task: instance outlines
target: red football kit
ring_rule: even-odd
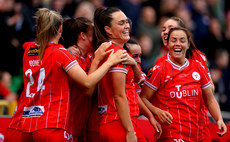
[[[137,93],[139,94],[141,91],[141,87],[142,89],[143,82],[140,83],[138,84],[139,83],[135,83],[135,88]],[[143,79],[143,81],[146,79],[146,74],[143,72],[141,72],[141,79]],[[138,65],[138,66],[141,71],[141,68],[139,64]]]
[[[33,42],[28,42],[23,45],[25,52],[23,58],[23,76],[24,84],[25,88],[21,95],[18,106],[17,110],[13,116],[9,126],[9,128],[22,130],[24,132],[32,132],[46,128],[51,128],[57,129],[57,128],[69,131],[69,117],[70,101],[69,86],[68,77],[66,72],[72,67],[78,64],[78,63],[75,59],[62,45],[53,43],[48,44],[45,50],[43,57],[41,61],[39,61],[38,50],[38,45]]]
[[[82,136],[86,131],[87,121],[88,121],[91,109],[91,107],[92,97],[86,95],[82,93],[81,88],[79,88],[77,84],[70,78],[70,114],[71,134],[73,134],[74,138],[75,141],[76,137]],[[83,70],[84,70],[87,74],[91,63],[92,53],[88,54],[86,59],[82,57],[75,56],[76,59],[79,64]]]
[[[11,93],[9,89],[8,89],[3,85],[0,83],[0,95],[3,95],[1,96],[6,97]]]
[[[206,106],[204,101],[202,99],[203,103],[202,102],[203,106],[201,112],[202,112],[201,115],[201,119],[204,120],[202,124],[203,124],[203,135],[204,139],[203,137],[203,142],[210,142],[211,140],[210,132],[209,127],[209,123],[208,110]],[[200,62],[205,68],[206,72],[207,72],[209,77],[211,78],[211,76],[210,72],[208,68],[207,60],[205,56],[201,51],[197,50],[192,50],[193,52],[192,57],[193,55],[192,59]]]
[[[99,112],[102,116],[102,118],[100,126],[100,140],[104,140],[108,141],[112,140],[119,141],[125,140],[126,133],[120,121],[120,119],[117,111],[113,93],[112,85],[111,80],[111,73],[114,72],[118,72],[126,74],[126,82],[125,91],[129,106],[130,114],[133,124],[134,125],[136,125],[136,120],[139,115],[138,96],[135,90],[135,85],[133,81],[134,79],[134,74],[131,66],[123,65],[124,64],[119,64],[117,65],[112,67],[109,71],[102,79],[99,83],[98,94],[98,110]],[[124,50],[123,48],[113,44],[106,50],[114,49],[114,53],[115,52],[119,50]],[[134,126],[135,131],[137,134],[135,135],[141,139],[142,133],[141,135],[137,129],[136,131],[136,126]],[[111,128],[111,131],[115,131],[120,133],[110,133],[110,131],[103,131]],[[143,141],[145,141],[145,139],[143,136]]]
[[[112,67],[109,71],[102,79],[99,83],[98,104],[99,109],[99,113],[102,114],[102,124],[104,123],[108,123],[115,120],[118,120],[119,118],[118,112],[117,112],[113,94],[113,89],[112,89],[110,73],[113,72],[118,72],[125,73],[126,75],[126,84],[125,91],[129,102],[130,112],[131,117],[136,118],[139,116],[138,98],[137,94],[135,90],[135,85],[133,81],[134,77],[134,74],[131,66],[123,65],[124,64],[119,64],[117,65]],[[114,49],[114,53],[115,52],[121,49],[121,50],[125,50],[123,48],[113,44],[106,50]]]
[[[156,100],[152,100],[153,104],[161,109],[169,112],[173,117],[171,125],[161,124],[163,132],[159,140],[172,139],[179,142],[180,140],[187,141],[197,141],[202,140],[202,133],[199,127],[202,123],[199,119],[201,114],[201,110],[203,105],[202,102],[203,97],[202,94],[202,89],[206,88],[210,86],[210,79],[205,69],[200,63],[193,60],[186,60],[186,63],[182,66],[175,65],[169,58],[157,64],[151,69],[150,68],[145,84],[152,89],[156,91]]]
[[[204,121],[201,126],[203,126],[203,128],[201,128],[202,134],[203,132],[204,140],[206,140],[207,142],[211,141],[210,131],[209,128],[209,124],[208,109],[206,107],[204,101],[203,104],[203,108],[202,106],[201,116],[200,116],[203,121]],[[188,58],[192,59],[191,58],[196,61],[198,61],[202,64],[206,71],[209,77],[211,78],[210,72],[208,68],[208,65],[207,60],[205,56],[201,51],[197,50],[192,50],[192,58],[191,56]],[[169,57],[170,56],[168,52],[167,54],[163,56],[156,61],[155,65],[158,64]]]

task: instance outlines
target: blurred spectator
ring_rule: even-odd
[[[192,19],[194,22],[195,27],[193,33],[194,38],[194,42],[195,42],[199,50],[200,45],[204,38],[208,35],[208,31],[209,31],[208,27],[210,23],[209,12],[208,13],[208,8],[207,4],[205,0],[192,0],[189,6],[190,6],[190,10],[192,15]]]
[[[154,61],[156,57],[156,55],[158,55],[160,51],[161,43],[160,30],[156,22],[157,17],[156,16],[156,12],[154,8],[150,6],[144,6],[141,11],[141,15],[140,19],[138,23],[137,32],[137,36],[142,35],[148,35],[150,36],[153,43],[152,45],[154,49],[149,52],[152,52],[153,60]]]
[[[136,32],[137,27],[138,19],[140,16],[139,14],[141,13],[141,0],[120,0],[120,2],[118,6],[127,16],[127,17],[131,19],[132,23],[132,30],[131,35],[134,36],[135,36],[137,31]]]
[[[149,69],[154,66],[155,61],[155,57],[158,55],[153,55],[154,52],[152,51],[154,50],[153,43],[154,42],[149,35],[145,34],[146,35],[140,35],[137,40],[138,40],[139,45],[140,45],[142,50],[141,65],[141,70],[146,74],[147,74]]]
[[[82,1],[77,7],[75,11],[74,16],[75,18],[80,17],[85,17],[91,20],[92,21],[93,21],[94,13],[95,9],[93,4],[90,2],[86,1]]]
[[[216,18],[211,18],[210,21],[209,29],[209,33],[204,39],[200,45],[200,49],[205,53],[209,61],[210,60],[216,59],[215,58],[215,53],[218,48],[223,48],[223,34],[220,23],[219,22]]]
[[[11,75],[15,76],[19,75],[22,64],[23,49],[21,47],[22,43],[27,40],[31,38],[31,33],[29,28],[29,24],[27,23],[23,14],[22,13],[22,3],[20,2],[16,2],[13,0],[5,0],[4,4],[0,6],[1,7],[3,8],[3,11],[1,11],[1,15],[0,22],[1,23],[0,30],[1,32],[0,37],[1,47],[2,47],[1,51],[0,60],[2,61],[0,65],[0,70],[4,70],[8,71]]]
[[[192,32],[193,32],[195,27],[194,22],[193,22],[191,13],[185,6],[184,4],[184,6],[177,8],[175,12],[175,16],[181,18],[184,23],[186,28],[187,28]]]
[[[94,6],[96,8],[94,9],[99,8],[104,6],[104,0],[89,0]],[[112,0],[110,0],[108,0],[110,1]],[[114,1],[116,0],[113,0]],[[116,6],[117,6],[117,5],[116,4]]]
[[[224,47],[228,52],[229,54],[230,52],[230,47],[229,49],[230,45],[230,9],[227,13],[226,11],[225,24],[226,22],[226,27],[224,31]]]
[[[36,30],[35,25],[35,20],[34,16],[36,11],[37,11],[38,7],[39,8],[45,7],[44,6],[42,2],[42,0],[27,0],[23,3],[22,4],[22,13],[25,21],[28,25],[29,30],[30,32],[29,36],[30,36],[27,41],[28,41],[30,37],[32,42],[33,41],[35,37]]]
[[[226,110],[230,111],[230,78],[229,59],[229,54],[226,50],[222,48],[218,48],[215,53],[215,59],[213,63],[212,61],[210,67],[210,71],[215,87],[215,94],[216,98],[218,98],[221,109],[222,110]]]
[[[11,82],[11,76],[9,72],[5,71],[0,71],[0,99],[5,99],[10,103],[15,100],[17,99],[17,95],[10,90]]]
[[[51,0],[50,3],[51,3],[49,8],[58,12],[62,15],[63,18],[66,18],[71,16],[72,15],[68,15],[68,11],[66,14],[65,11],[66,13],[65,8],[66,7],[68,3],[66,3],[70,1],[68,0]]]
[[[222,0],[206,0],[206,2],[208,6],[210,12],[210,16],[212,16],[216,17],[219,22],[223,28],[224,24],[225,26],[224,19],[224,15],[225,11],[224,6],[224,1]]]
[[[176,9],[177,9],[179,4],[179,0],[161,0],[160,6],[160,10],[161,16],[166,16],[171,17],[175,15],[175,13],[174,13]]]

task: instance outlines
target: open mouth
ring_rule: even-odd
[[[177,53],[181,53],[182,51],[182,49],[173,49],[173,51]]]

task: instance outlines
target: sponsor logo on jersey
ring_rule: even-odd
[[[152,75],[152,71],[149,71],[148,75],[147,76],[147,80],[149,80]]]
[[[34,47],[36,48],[30,48],[28,52],[28,56],[37,56],[39,54],[39,50],[38,47]]]
[[[175,98],[175,97],[179,99],[181,99],[183,97],[190,97],[192,99],[193,97],[193,99],[197,96],[199,95],[199,90],[197,89],[181,89],[181,85],[175,85],[175,90],[177,91],[172,91],[170,92],[170,96],[171,98]]]
[[[107,105],[102,105],[104,106],[98,106],[98,111],[100,115],[101,113],[101,115],[107,111]]]
[[[200,81],[200,74],[196,72],[193,72],[192,75],[193,78],[198,81],[199,79]]]
[[[30,107],[24,107],[23,113],[22,117],[26,118],[27,117],[40,117],[44,112],[44,106],[32,106]]]

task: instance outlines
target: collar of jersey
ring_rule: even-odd
[[[185,64],[181,66],[177,65],[171,61],[169,57],[170,57],[170,54],[168,54],[168,59],[167,60],[173,67],[174,68],[180,70],[182,70],[188,66],[189,66],[189,62],[185,57]]]

